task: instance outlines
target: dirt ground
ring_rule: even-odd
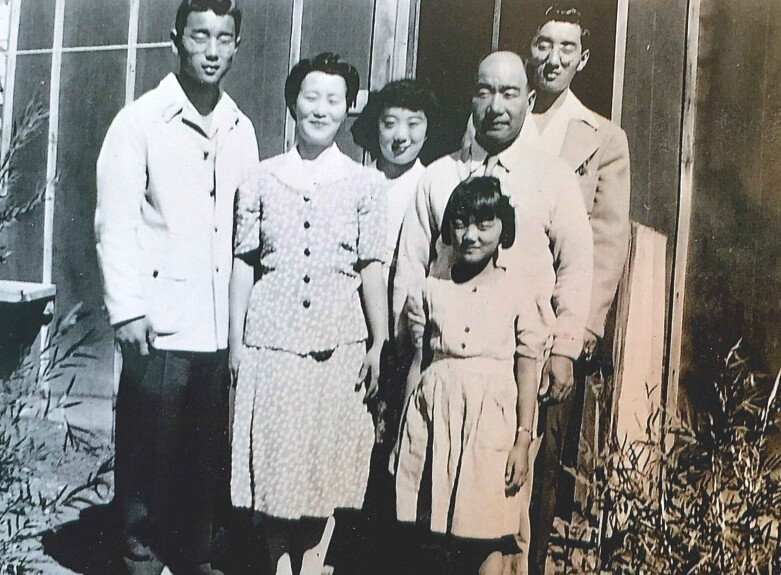
[[[109,506],[113,493],[113,471],[111,465],[113,450],[110,431],[103,430],[87,432],[71,429],[62,421],[53,421],[36,417],[23,418],[19,428],[20,439],[25,439],[20,445],[25,454],[24,475],[35,504],[29,507],[29,518],[32,522],[34,537],[29,542],[28,562],[30,570],[17,573],[42,573],[46,575],[108,575],[119,571],[114,558],[116,529]],[[551,550],[546,575],[580,571],[565,568],[565,550],[557,546]],[[558,520],[555,529],[563,535],[567,528]],[[345,546],[362,545],[358,540],[342,542]],[[361,528],[356,524],[351,530],[360,539]],[[339,554],[353,555],[348,549],[333,549]],[[0,493],[0,501],[9,494]]]
[[[6,492],[0,494],[0,500],[15,496],[23,488],[29,496],[29,502],[25,506],[26,517],[30,522],[29,532],[34,536],[23,544],[27,547],[28,571],[56,575],[74,573],[69,567],[75,567],[77,572],[87,572],[79,568],[77,559],[88,551],[104,547],[106,542],[99,532],[92,533],[98,538],[90,540],[90,533],[74,533],[74,525],[84,526],[84,515],[95,517],[95,512],[105,509],[113,494],[111,463],[113,455],[110,434],[105,431],[88,432],[70,427],[63,421],[57,422],[35,416],[23,417],[18,425],[19,445],[24,465],[20,471],[21,479]],[[108,573],[105,571],[91,571],[95,573]]]

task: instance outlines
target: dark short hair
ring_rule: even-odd
[[[512,246],[515,240],[516,232],[516,223],[515,210],[509,201],[509,197],[503,194],[501,190],[501,184],[496,177],[472,177],[461,182],[452,192],[444,212],[441,229],[442,242],[446,245],[452,244],[452,223],[458,219],[468,222],[472,217],[476,221],[484,221],[499,218],[502,224],[502,231],[499,244],[506,249]]]
[[[194,12],[201,12],[212,11],[219,16],[231,16],[234,20],[236,38],[240,35],[242,17],[242,13],[235,0],[183,0],[177,10],[175,20],[175,29],[177,38],[181,38],[189,15]]]
[[[389,108],[400,108],[423,113],[427,120],[427,136],[438,122],[437,118],[439,107],[438,102],[434,94],[420,81],[413,79],[404,79],[390,82],[384,86],[381,90],[370,93],[367,104],[351,128],[351,133],[356,144],[366,150],[375,158],[379,156],[379,133],[378,122],[385,110]],[[427,139],[424,150],[428,143]]]
[[[356,68],[350,64],[341,60],[338,54],[323,52],[313,58],[300,60],[291,70],[285,82],[285,101],[288,109],[295,120],[295,105],[304,79],[310,72],[321,72],[342,77],[346,85],[346,94],[347,108],[354,106],[357,100],[360,82],[359,74]]]
[[[577,7],[572,4],[553,4],[547,8],[539,18],[535,34],[546,24],[551,21],[560,22],[565,22],[577,25],[581,30],[581,45],[583,50],[589,49],[590,45],[590,32],[585,24],[585,20],[582,13]]]

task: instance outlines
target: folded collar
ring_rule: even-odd
[[[323,151],[317,159],[307,162],[302,159],[296,145],[283,155],[282,160],[272,172],[279,180],[296,189],[312,190],[316,185],[329,184],[347,178],[354,172],[356,163],[342,152],[334,142],[329,148]]]
[[[219,99],[212,114],[212,120],[208,132],[203,129],[202,117],[192,104],[182,88],[174,73],[169,73],[160,83],[158,88],[163,94],[165,101],[162,113],[164,120],[168,122],[181,115],[182,119],[196,126],[210,139],[221,129],[230,128],[238,123],[240,117],[240,113],[237,105],[228,94],[221,90]]]

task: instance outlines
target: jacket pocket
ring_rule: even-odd
[[[180,331],[186,310],[188,295],[188,283],[182,274],[160,267],[145,272],[143,280],[144,290],[144,298],[147,316],[155,332],[162,335],[171,334]]]

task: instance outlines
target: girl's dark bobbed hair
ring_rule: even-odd
[[[426,87],[423,82],[413,79],[404,79],[390,82],[379,91],[370,93],[367,104],[351,128],[351,133],[356,144],[369,152],[374,159],[380,154],[379,145],[379,133],[378,122],[384,111],[389,108],[401,108],[425,114],[427,122],[427,141],[423,148],[425,151],[430,135],[438,123],[439,104],[433,92]]]
[[[356,104],[360,81],[359,73],[355,67],[341,59],[338,54],[323,52],[313,58],[300,60],[291,70],[285,82],[285,102],[293,118],[296,119],[295,106],[303,81],[309,73],[319,71],[327,74],[340,76],[344,79],[346,86],[346,100],[348,109]]]
[[[494,177],[474,177],[461,182],[453,191],[446,206],[442,222],[441,233],[443,243],[449,246],[452,242],[452,230],[454,220],[461,220],[467,222],[471,219],[478,222],[499,218],[502,224],[502,231],[500,239],[501,248],[507,249],[513,245],[516,235],[516,224],[515,209],[510,203],[509,197],[503,194],[499,180]]]

